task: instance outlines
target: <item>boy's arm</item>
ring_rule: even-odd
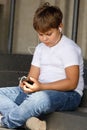
[[[30,70],[27,77],[29,78],[32,77],[36,79],[37,80],[38,80],[40,72],[40,68],[33,65],[31,65]]]
[[[40,88],[43,90],[48,89],[49,91],[49,89],[61,91],[67,91],[74,90],[77,86],[79,79],[79,66],[78,65],[74,65],[69,67],[68,67],[65,69],[66,77],[67,78],[63,79],[53,82],[49,83],[40,83]]]
[[[28,75],[28,78],[31,77],[30,79],[35,83],[32,85],[31,85],[26,82],[25,83],[24,87],[23,88],[24,91],[28,93],[29,92],[33,92],[43,90],[52,90],[65,91],[69,91],[74,90],[77,86],[79,79],[79,67],[78,65],[74,65],[69,67],[68,67],[65,69],[66,77],[65,79],[58,80],[54,82],[48,83],[42,83],[38,82],[39,72],[40,74],[40,69],[38,67],[32,66],[31,67],[30,71]]]

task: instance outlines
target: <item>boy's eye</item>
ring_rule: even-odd
[[[39,36],[48,35],[46,36],[51,36],[52,34],[52,32],[44,34],[39,33]]]
[[[48,36],[51,36],[53,34],[51,33],[47,33]]]
[[[43,34],[38,34],[41,36],[43,36]]]

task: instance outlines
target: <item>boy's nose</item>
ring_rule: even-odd
[[[44,42],[45,41],[49,39],[48,38],[45,34],[43,37]]]

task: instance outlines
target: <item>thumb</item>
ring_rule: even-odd
[[[34,82],[36,81],[35,78],[31,77],[30,76],[30,80]]]

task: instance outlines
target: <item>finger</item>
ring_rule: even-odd
[[[20,85],[19,86],[22,88],[25,84],[22,82],[18,84]]]
[[[19,87],[22,88],[23,88],[23,84],[19,84]]]
[[[30,77],[30,80],[34,82],[36,81],[34,78]]]
[[[28,88],[32,87],[31,86],[28,82],[24,81],[24,85]]]
[[[24,86],[23,90],[25,93],[29,93],[34,92],[28,87]]]

